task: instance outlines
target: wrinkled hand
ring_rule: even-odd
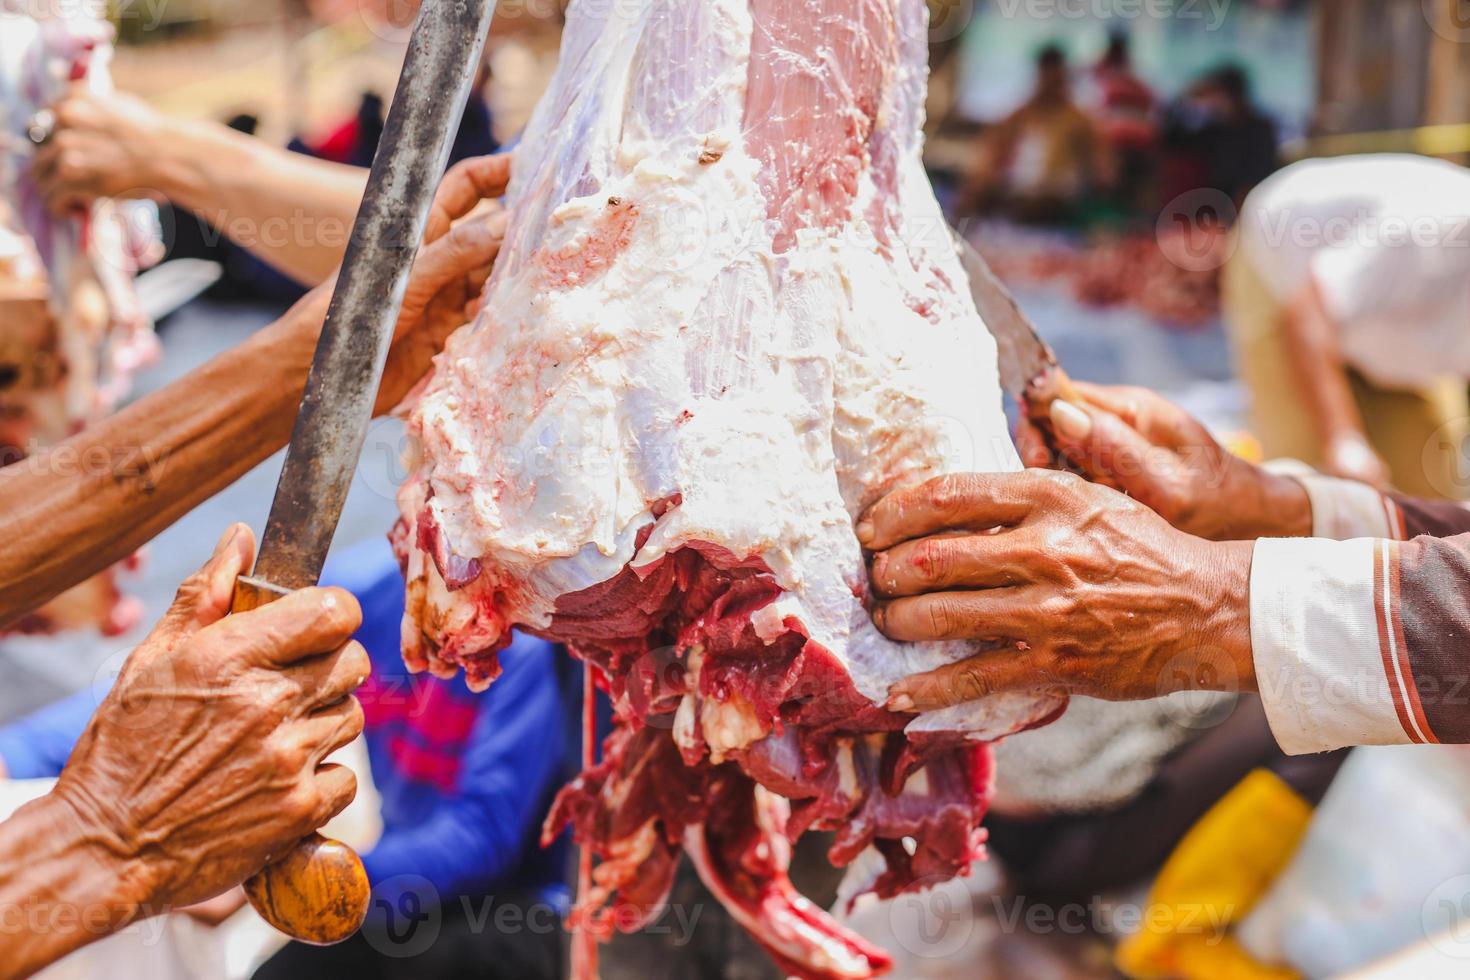
[[[1101,386],[1072,382],[1082,402],[1051,401],[1049,419],[1062,461],[1089,479],[1125,493],[1156,511],[1174,526],[1193,535],[1214,540],[1248,540],[1265,536],[1309,535],[1312,531],[1310,503],[1302,486],[1290,477],[1273,474],[1229,452],[1193,417],[1165,399],[1143,388]],[[1024,417],[1017,433],[1017,447],[1026,466],[1045,467],[1056,462],[1040,430]]]
[[[889,691],[892,710],[930,710],[1009,690],[1040,690],[1116,700],[1146,699],[1183,689],[1249,689],[1254,687],[1248,623],[1250,544],[1207,542],[1173,528],[1152,511],[1118,493],[1068,474],[1030,470],[1019,473],[951,475],[894,492],[870,508],[858,524],[858,538],[871,553],[870,578],[875,600],[873,619],[882,633],[897,641],[974,640],[992,647],[970,659],[901,681]]]
[[[511,155],[501,154],[464,160],[448,170],[438,189],[406,289],[373,413],[382,416],[397,406],[427,372],[450,334],[476,316],[482,303],[482,289],[491,272],[506,230],[508,214],[494,199],[504,193],[510,177]],[[335,287],[335,275],[300,299],[287,316],[310,331],[310,343],[315,344]]]
[[[511,154],[502,154],[463,160],[447,172],[437,192],[425,230],[424,243],[415,262],[405,295],[375,410],[385,412],[397,405],[429,370],[433,356],[441,350],[449,335],[476,315],[481,303],[481,294],[505,234],[508,214],[494,199],[504,194],[510,178]]]
[[[207,564],[181,586],[173,606],[126,662],[115,685],[90,722],[52,794],[75,822],[119,859],[135,867],[144,906],[187,905],[205,900],[244,880],[344,808],[356,792],[351,770],[321,763],[328,754],[355,738],[363,727],[362,707],[350,695],[367,677],[370,663],[361,645],[347,641],[361,619],[354,597],[337,589],[303,589],[255,611],[228,615],[235,578],[251,566],[255,543],[249,528],[238,524],[228,532]]]
[[[174,122],[135,97],[121,93],[99,95],[79,86],[52,107],[56,121],[52,136],[36,153],[31,170],[49,209],[58,214],[90,204],[98,198],[150,196],[159,183],[158,168],[166,162]]]

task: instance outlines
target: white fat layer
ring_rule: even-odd
[[[716,765],[722,763],[730,753],[743,749],[768,734],[768,730],[756,716],[749,703],[741,696],[732,692],[726,700],[703,699],[700,703],[700,720],[702,733],[710,751],[710,761]]]
[[[845,665],[859,693],[878,703],[899,678],[966,657],[973,649],[964,643],[896,644],[877,633],[860,598],[867,580],[853,519],[890,488],[948,471],[1019,469],[1001,408],[995,345],[977,314],[920,159],[925,60],[922,0],[891,0],[902,29],[902,57],[885,85],[879,121],[899,158],[897,188],[883,191],[864,170],[847,220],[836,228],[801,228],[794,248],[777,254],[757,162],[741,134],[753,23],[745,0],[573,6],[560,71],[525,135],[511,192],[515,216],[478,321],[452,336],[411,420],[422,449],[421,483],[456,554],[481,557],[495,582],[516,585],[498,600],[509,621],[545,625],[557,597],[608,580],[629,562],[638,569],[693,541],[764,559],[786,592],[757,617],[757,635],[772,640],[790,615]],[[1037,713],[1038,699],[1012,696],[923,717],[913,727],[1004,735]],[[706,703],[700,721],[715,757],[746,742],[751,726],[728,708]],[[545,257],[595,253],[620,233],[626,237],[604,270],[551,276]],[[475,593],[438,590],[416,619],[459,622],[445,608],[472,605]],[[885,250],[868,218],[889,197],[899,223]],[[635,554],[635,537],[653,520],[651,503],[681,494]],[[618,226],[616,211],[632,206],[637,216]]]

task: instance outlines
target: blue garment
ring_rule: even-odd
[[[358,597],[365,615],[357,636],[373,660],[373,676],[358,693],[368,720],[366,735],[374,781],[382,799],[384,835],[364,861],[377,898],[399,907],[403,892],[420,890],[426,878],[440,899],[529,890],[564,913],[568,902],[568,849],[564,839],[546,850],[539,847],[540,822],[558,788],[570,777],[564,684],[558,672],[558,651],[552,644],[519,633],[502,656],[503,674],[484,694],[471,693],[461,676],[450,680],[410,674],[400,658],[400,628],[404,599],[403,580],[387,543],[375,540],[356,547],[332,562],[322,583],[343,587]]]
[[[0,729],[0,757],[10,779],[28,779],[56,777],[64,767],[73,748],[96,709],[100,695],[91,689],[85,689],[34,712]]]
[[[369,652],[374,674],[358,693],[368,720],[366,738],[374,782],[382,799],[383,836],[363,860],[375,890],[374,909],[400,908],[408,891],[419,902],[515,893],[531,894],[564,914],[569,903],[569,848],[564,837],[547,850],[539,846],[540,822],[557,790],[571,774],[575,756],[568,734],[568,685],[554,645],[519,633],[501,657],[505,672],[485,694],[470,693],[461,676],[449,681],[407,672],[400,658],[400,623],[404,606],[403,580],[386,540],[357,545],[330,563],[322,581],[352,591],[363,609],[363,622],[355,637]],[[98,695],[86,689],[0,730],[0,755],[13,779],[58,775],[95,709]]]

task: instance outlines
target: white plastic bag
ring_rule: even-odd
[[[1356,748],[1339,772],[1289,866],[1241,926],[1238,938],[1262,962],[1289,965],[1310,978],[1340,975],[1410,945],[1429,942],[1470,976],[1470,747],[1412,745]]]

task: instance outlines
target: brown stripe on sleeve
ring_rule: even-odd
[[[1387,497],[1391,507],[1396,506],[1402,522],[1400,538],[1407,540],[1422,535],[1437,537],[1448,537],[1461,534],[1470,533],[1470,510],[1461,502],[1430,500],[1389,493]]]
[[[1459,744],[1470,743],[1470,534],[1444,538],[1420,537],[1393,547],[1392,587],[1394,591],[1395,641],[1400,635],[1412,676],[1410,702],[1417,698],[1416,719],[1428,724],[1428,740]]]

